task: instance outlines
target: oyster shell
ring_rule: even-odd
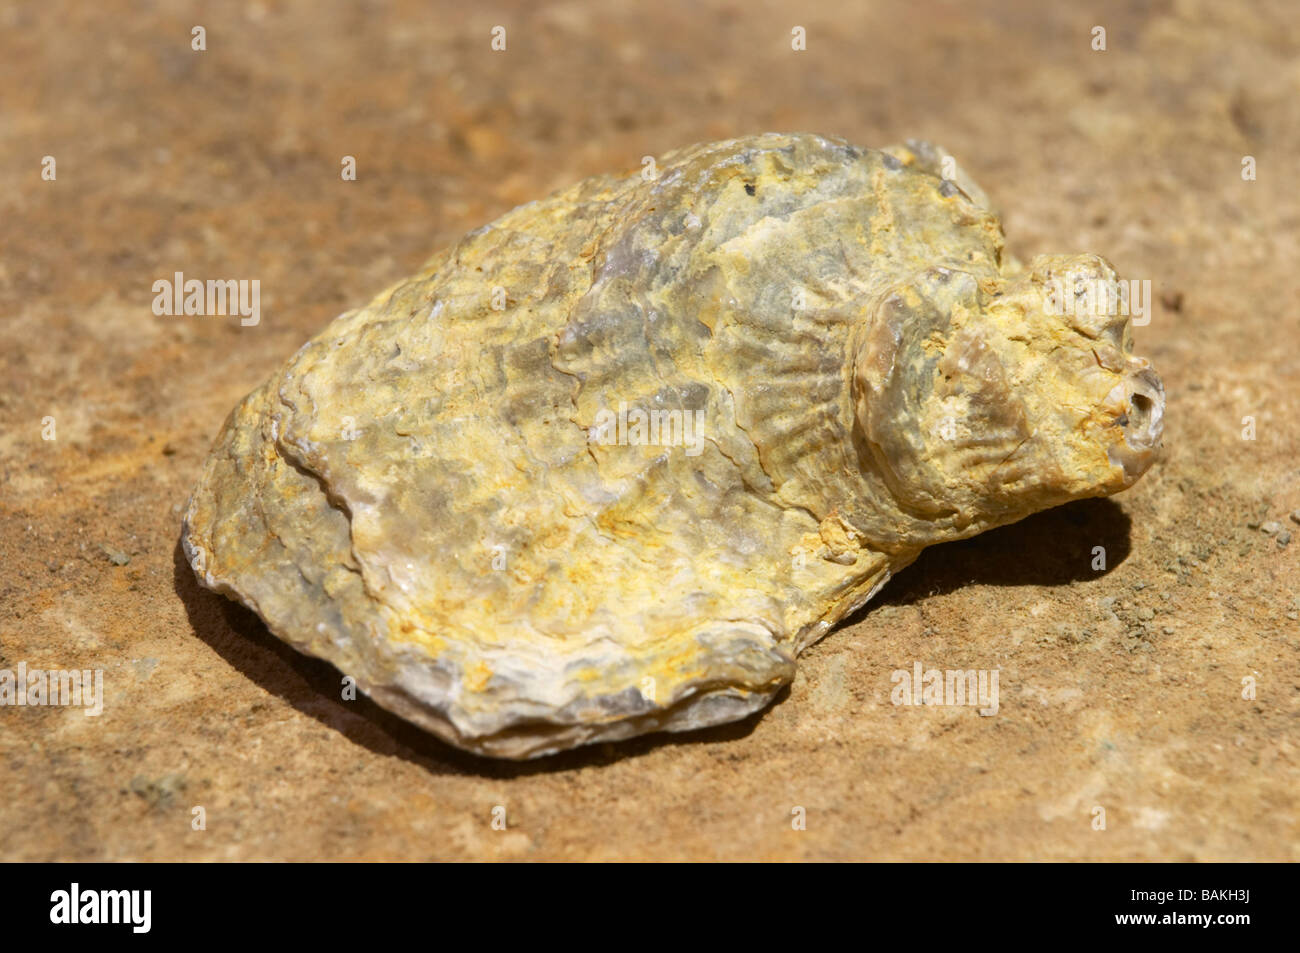
[[[1129,321],[1121,315],[1053,314],[1046,288],[1064,279],[1114,280],[1101,257],[1045,256],[1021,268],[1004,258],[1001,224],[974,182],[940,178],[940,150],[919,143],[876,152],[817,135],[767,135],[688,147],[664,158],[659,176],[601,176],[510,212],[432,259],[422,271],[332,322],[230,414],[184,515],[183,546],[202,584],[249,605],[282,640],[334,664],[380,704],[462,748],[492,756],[522,758],[658,730],[682,731],[739,719],[767,704],[793,675],[797,654],[870,598],[926,546],[969,536],[1070,500],[1127,488],[1150,464],[1160,441],[1163,389],[1145,361],[1131,356]]]

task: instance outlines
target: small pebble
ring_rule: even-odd
[[[1276,534],[1282,529],[1279,522],[1270,520],[1260,525],[1261,532],[1271,536]]]
[[[1277,542],[1279,546],[1287,546],[1291,540],[1292,535],[1289,531],[1283,530],[1276,535]]]
[[[105,555],[113,565],[120,566],[126,566],[130,561],[130,557],[122,551],[116,550],[102,544],[100,544],[100,548]]]
[[[1148,621],[1154,618],[1155,613],[1151,608],[1143,607],[1138,610],[1138,618],[1144,621]]]
[[[1290,519],[1295,523],[1300,524],[1300,509],[1291,512]]]

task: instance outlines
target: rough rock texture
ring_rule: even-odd
[[[341,315],[235,410],[221,434],[185,516],[185,553],[204,584],[242,600],[293,646],[331,661],[381,704],[469,750],[506,757],[533,757],[587,742],[735,721],[764,705],[793,677],[795,658],[932,543],[963,538],[1063,502],[1125,489],[1149,466],[1160,439],[1164,392],[1145,361],[1131,357],[1128,321],[1115,306],[1053,315],[1049,281],[1115,280],[1104,260],[1047,256],[1004,268],[1002,228],[973,182],[965,190],[939,176],[943,151],[925,144],[876,152],[818,136],[770,134],[691,147],[665,156],[656,175],[597,176],[477,230],[363,308]]]
[[[955,4],[921,0],[662,0],[651,5],[502,2],[471,11],[452,0],[389,0],[381,5],[153,2],[0,3],[0,663],[103,669],[105,713],[0,706],[0,856],[8,860],[741,859],[1300,860],[1300,526],[1300,321],[1300,195],[1293,172],[1300,145],[1300,29],[1293,0]],[[944,144],[995,199],[1015,254],[1098,250],[1127,276],[1152,279],[1156,305],[1136,344],[1160,371],[1169,398],[1164,457],[1127,492],[1063,506],[923,553],[870,603],[801,655],[793,682],[768,708],[740,722],[682,734],[659,733],[522,762],[468,755],[365,698],[340,698],[340,672],[273,637],[256,614],[198,584],[177,543],[179,522],[224,416],[312,335],[477,226],[594,173],[639,169],[644,155],[769,129],[814,129],[872,145],[918,136]],[[179,269],[198,278],[260,278],[263,321],[152,315],[150,283]],[[892,705],[891,672],[913,665],[1000,670],[1001,711]],[[189,31],[201,15],[210,49],[193,54]],[[41,155],[58,157],[58,182],[38,178]],[[509,27],[509,52],[491,52],[490,29]],[[1297,536],[1284,546],[1259,528],[1271,520]],[[358,180],[340,181],[340,156],[357,157]],[[808,50],[789,49],[793,24],[807,28]],[[57,418],[57,440],[41,440],[42,417]],[[1109,50],[1090,49],[1097,24],[1106,26]],[[1258,179],[1242,180],[1242,156],[1258,160]],[[1256,418],[1256,440],[1242,440],[1243,416]],[[793,807],[806,809],[806,830],[792,830]],[[206,830],[192,829],[194,806],[206,808]]]

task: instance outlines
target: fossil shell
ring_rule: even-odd
[[[657,730],[681,731],[738,719],[766,705],[792,677],[797,654],[866,601],[927,545],[969,536],[1069,500],[1127,488],[1150,464],[1160,441],[1163,388],[1145,361],[1131,356],[1129,320],[1120,315],[1058,312],[1047,289],[1064,278],[1113,281],[1114,271],[1098,256],[1040,256],[1023,268],[1004,258],[1002,229],[981,191],[960,172],[941,179],[941,152],[920,142],[876,152],[817,135],[767,135],[689,147],[663,158],[658,176],[600,176],[503,215],[360,308],[340,315],[232,412],[217,440],[186,512],[182,544],[201,582],[252,607],[280,639],[333,663],[380,704],[466,750],[516,759]]]

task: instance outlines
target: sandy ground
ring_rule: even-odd
[[[613,4],[369,4],[6,3],[0,20],[0,666],[103,670],[103,714],[53,707],[0,707],[0,859],[632,858],[1299,859],[1300,627],[1298,416],[1300,257],[1300,13],[1293,3],[1166,2],[1076,5],[931,3],[659,2],[633,10]],[[1082,502],[923,556],[864,611],[804,655],[796,681],[771,709],[740,724],[689,736],[645,738],[522,765],[485,761],[452,750],[365,701],[340,700],[337,671],[284,648],[253,615],[198,587],[178,554],[179,512],[224,415],[322,324],[418,266],[432,251],[512,207],[593,172],[626,169],[680,144],[769,130],[825,132],[875,146],[918,135],[942,143],[995,199],[1015,253],[1097,251],[1128,277],[1151,280],[1156,303],[1136,345],[1161,371],[1168,393],[1165,459],[1132,490],[1112,500]],[[154,315],[152,283],[179,270],[190,277],[260,279],[262,319]],[[1000,711],[892,706],[891,671],[924,667],[999,670]],[[1259,528],[1272,520],[1298,536],[1289,546]],[[340,179],[342,156],[356,156],[357,181]],[[507,51],[490,50],[496,24],[507,27]],[[206,51],[190,49],[194,25],[206,27]],[[791,50],[793,27],[806,28],[807,50]],[[1092,569],[1093,547],[1106,547],[1107,570]],[[1091,49],[1096,25],[1106,27],[1106,51]],[[55,157],[56,179],[42,179],[42,157]]]

